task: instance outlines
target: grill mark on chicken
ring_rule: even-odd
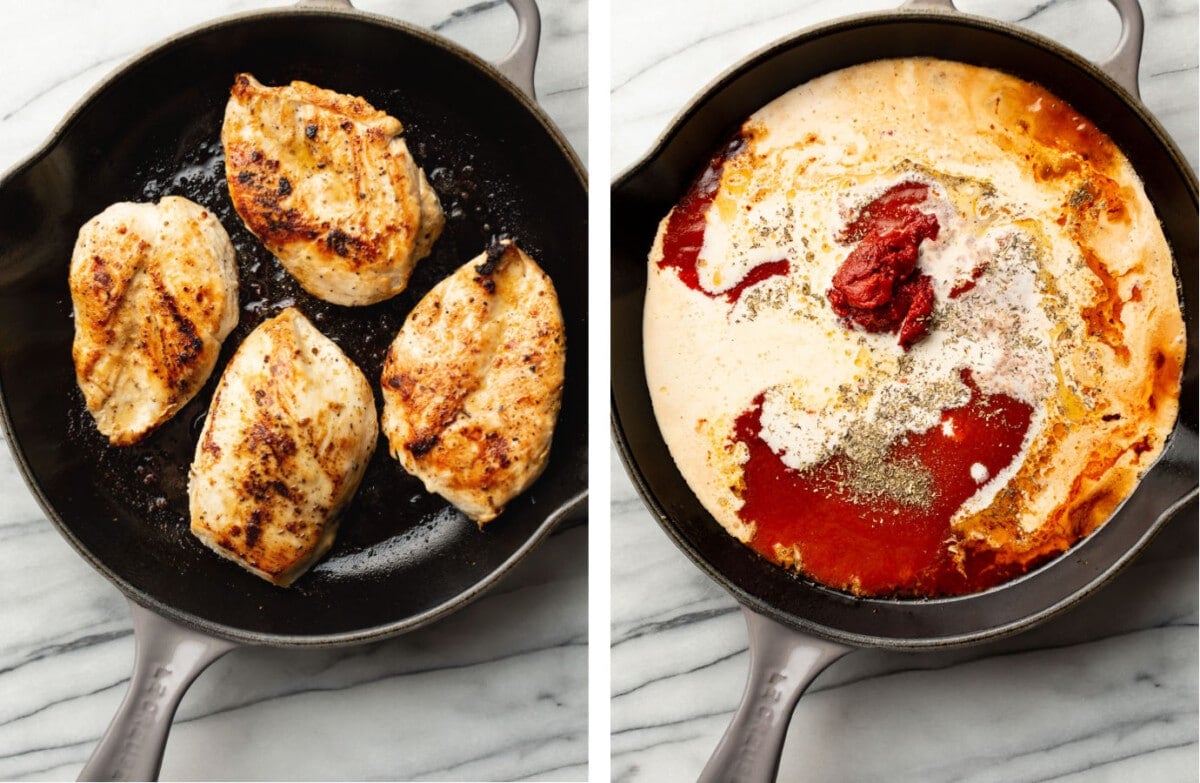
[[[512,463],[508,454],[508,449],[507,440],[498,433],[494,432],[489,432],[484,437],[485,451],[488,457],[489,467],[493,465],[497,466],[502,470],[508,468]]]
[[[161,316],[157,320],[163,348],[163,366],[166,371],[166,380],[170,386],[186,386],[189,369],[204,348],[204,344],[197,332],[195,324],[182,313],[177,301],[165,287],[159,275],[150,274],[162,308],[155,309],[156,316],[165,311],[170,317],[170,323],[165,323]]]
[[[93,259],[96,265],[96,270],[93,274],[93,280],[95,284],[96,290],[103,292],[107,298],[108,293],[107,289],[111,286],[113,281],[111,276],[103,267],[104,260],[98,256],[94,256]]]
[[[406,444],[413,456],[419,458],[429,453],[439,442],[441,433],[453,424],[464,412],[464,401],[478,390],[483,380],[482,376],[446,368],[435,382],[423,385],[402,373],[384,382],[387,387],[400,389],[402,397],[416,408],[428,411],[428,424],[413,426],[414,436]],[[494,366],[494,356],[500,347],[497,340],[491,340],[476,351],[482,367]]]
[[[326,235],[326,243],[329,248],[338,255],[344,257],[356,257],[369,253],[375,255],[364,242],[347,234],[339,229],[334,228]]]
[[[243,481],[242,486],[248,498],[259,503],[268,502],[277,497],[290,501],[294,501],[296,496],[292,489],[283,481],[276,479],[266,479],[256,474]]]
[[[408,401],[412,399],[412,395],[416,384],[416,380],[412,376],[405,373],[397,373],[397,374],[386,377],[384,382],[388,387],[397,391],[403,400]]]
[[[426,437],[410,441],[406,445],[409,451],[416,457],[420,457],[425,455],[437,445],[439,438],[438,434],[433,434]]]
[[[256,508],[251,511],[245,529],[245,542],[247,547],[254,548],[259,541],[265,522],[270,521],[265,519],[266,515],[265,511],[260,508]]]
[[[269,423],[259,420],[254,423],[250,429],[246,443],[247,450],[252,453],[259,453],[265,458],[269,455],[273,455],[276,461],[281,465],[289,458],[297,453],[296,441],[286,433],[273,427]]]

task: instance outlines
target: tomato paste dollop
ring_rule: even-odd
[[[864,207],[839,235],[840,242],[857,244],[835,273],[827,297],[835,313],[869,332],[897,332],[899,344],[906,350],[927,334],[934,301],[932,277],[917,270],[918,252],[921,241],[937,239],[939,226],[936,216],[919,210],[916,206],[926,200],[929,186],[916,182],[904,182],[894,186]]]
[[[752,268],[739,283],[727,291],[715,293],[704,288],[700,283],[698,263],[705,237],[707,213],[717,194],[726,161],[744,149],[747,140],[739,134],[722,148],[697,178],[669,216],[662,244],[662,257],[658,262],[660,268],[673,268],[686,286],[711,298],[723,298],[732,303],[737,302],[743,292],[753,285],[774,276],[788,274],[791,264],[785,259],[760,264]]]

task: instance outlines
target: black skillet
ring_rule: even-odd
[[[532,83],[541,23],[534,0],[508,0],[518,16],[517,43],[495,66],[426,31],[334,3],[251,13],[223,19],[177,35],[122,67],[75,106],[43,148],[0,180],[0,414],[17,462],[44,511],[78,552],[125,593],[133,607],[138,654],[128,696],[84,773],[85,778],[156,777],[171,718],[186,687],[212,660],[237,645],[313,646],[370,642],[416,628],[461,607],[504,575],[566,515],[586,510],[586,183],[581,163],[534,101]],[[568,342],[565,395],[548,467],[538,482],[483,531],[403,472],[381,441],[329,555],[290,589],[275,588],[208,551],[187,533],[186,473],[211,393],[228,358],[256,324],[293,302],[345,350],[377,387],[384,352],[411,308],[432,286],[503,234],[514,238],[551,274],[560,295]],[[344,309],[307,296],[247,231],[233,211],[224,185],[219,130],[230,87],[237,72],[250,71],[268,85],[300,79],[366,99],[404,121],[409,147],[438,192],[447,215],[446,229],[401,296],[371,307]],[[66,273],[77,228],[111,202],[153,200],[176,192],[215,210],[238,249],[241,317],[206,388],[146,442],[126,449],[112,449],[94,428],[75,383],[70,351],[73,329]]]
[[[1142,41],[1142,14],[1136,0],[1110,0],[1121,16],[1122,35],[1115,51],[1099,68],[1056,43],[1009,25],[960,13],[949,0],[910,2],[895,12],[853,16],[813,28],[769,46],[723,74],[681,112],[648,156],[620,176],[612,188],[612,357],[612,414],[615,441],[636,487],[670,538],[703,570],[741,602],[750,632],[750,673],[743,700],[728,731],[701,777],[704,781],[771,780],[776,773],[788,722],[801,693],[820,671],[852,648],[930,649],[989,640],[1027,628],[1065,610],[1094,591],[1134,557],[1178,507],[1197,495],[1197,182],[1183,156],[1137,98],[1137,73]],[[1095,121],[1128,156],[1145,183],[1175,256],[1188,338],[1180,416],[1161,458],[1103,527],[1062,556],[1022,578],[983,593],[947,599],[912,601],[858,599],[798,578],[774,566],[726,534],[698,502],[678,472],[656,425],[643,372],[642,322],[647,256],[657,225],[717,149],[750,114],[784,92],[818,75],[870,60],[924,55],[997,68],[1040,83]]]

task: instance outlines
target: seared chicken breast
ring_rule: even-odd
[[[166,196],[158,203],[116,203],[80,228],[70,264],[69,283],[74,309],[75,333],[72,352],[78,382],[97,427],[115,445],[130,445],[140,440],[182,408],[204,384],[214,368],[222,342],[238,321],[238,293],[234,247],[218,219],[203,207],[182,197]]]
[[[516,245],[506,241],[493,246],[432,289],[411,312],[388,351],[382,375],[384,406],[382,424],[393,456],[430,491],[444,497],[481,525],[495,518],[512,498],[524,491],[544,470],[561,401],[565,355],[564,327],[555,289],[549,277]]]
[[[374,401],[368,381],[350,359],[293,307],[257,327],[244,341],[222,375],[201,434],[189,476],[191,531],[210,548],[260,577],[280,586],[289,585],[330,548],[336,532],[339,514],[353,496],[379,438]]]
[[[297,80],[286,87],[267,87],[245,73],[237,75],[225,113],[222,131],[228,186],[233,204],[244,222],[310,294],[339,305],[368,305],[391,297],[403,290],[417,261],[427,256],[445,224],[440,202],[406,146],[400,121],[374,108],[362,98],[344,95]]]

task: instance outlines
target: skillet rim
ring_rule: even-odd
[[[1090,60],[1054,40],[1008,22],[941,7],[906,7],[848,15],[811,25],[762,46],[718,74],[678,111],[647,152],[623,169],[611,182],[611,201],[620,201],[622,191],[643,175],[648,175],[676,138],[707,103],[736,80],[776,57],[818,38],[867,26],[880,26],[919,22],[954,25],[970,30],[997,33],[1038,48],[1063,60],[1063,67],[1076,66],[1113,94],[1136,120],[1141,122],[1165,151],[1186,184],[1193,206],[1197,205],[1197,176],[1171,137],[1141,101]],[[616,385],[610,387],[610,433],[626,472],[646,507],[675,546],[744,607],[788,627],[825,639],[854,646],[904,650],[941,649],[989,641],[1023,631],[1070,609],[1104,586],[1137,556],[1174,515],[1199,495],[1195,475],[1190,488],[1164,507],[1122,552],[1089,580],[1056,601],[1043,602],[1008,623],[945,636],[898,637],[864,634],[830,627],[780,607],[749,592],[705,558],[688,539],[681,526],[654,493],[635,456],[620,415]],[[1175,452],[1182,450],[1194,474],[1197,435],[1182,419],[1186,387],[1181,387],[1180,412],[1158,458],[1146,468],[1133,490],[1105,520],[1112,521],[1154,473],[1169,470]],[[957,604],[1001,591],[1067,559],[1104,525],[1063,553],[1023,575],[988,590],[957,596],[902,601],[909,605]],[[902,603],[893,599],[860,599],[805,579],[805,590],[849,602],[861,610],[869,610],[872,603]],[[1188,381],[1187,366],[1194,363],[1197,346],[1189,339],[1180,383]],[[1188,317],[1178,261],[1175,257],[1176,279],[1185,320],[1185,337]],[[716,523],[705,509],[701,521]]]
[[[128,599],[166,618],[213,636],[242,644],[278,647],[334,647],[378,641],[416,629],[460,609],[490,589],[551,534],[561,521],[587,511],[588,487],[585,479],[583,488],[550,511],[513,553],[472,585],[432,608],[385,624],[329,634],[294,634],[253,632],[209,620],[178,609],[127,582],[81,543],[48,499],[35,476],[14,433],[8,399],[0,377],[0,430],[25,484],[55,528],[79,555]],[[142,67],[168,49],[196,36],[211,34],[229,26],[260,24],[279,17],[309,17],[338,18],[387,29],[390,33],[413,36],[467,62],[516,100],[535,120],[575,174],[585,195],[588,191],[587,172],[578,155],[543,109],[490,63],[456,43],[429,30],[395,18],[351,8],[283,6],[226,15],[182,29],[137,52],[112,69],[78,99],[39,146],[0,175],[0,191],[35,167],[61,143],[87,108],[99,100],[114,82]]]

